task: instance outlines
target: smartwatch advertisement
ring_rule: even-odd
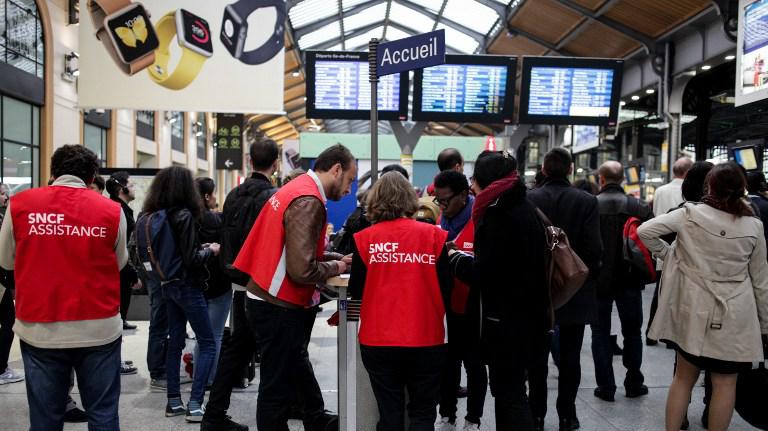
[[[79,25],[80,72],[78,86],[78,102],[80,108],[153,110],[283,114],[284,49],[286,5],[284,0],[229,0],[212,2],[208,0],[80,0],[81,11],[87,11]]]

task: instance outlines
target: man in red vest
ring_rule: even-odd
[[[288,410],[298,390],[304,403],[304,427],[309,431],[338,430],[337,416],[326,414],[320,389],[309,361],[306,346],[305,324],[312,307],[317,304],[316,284],[347,271],[351,257],[325,255],[325,236],[327,220],[326,200],[339,200],[348,193],[357,173],[355,159],[347,148],[336,144],[322,152],[316,160],[313,169],[291,181],[268,200],[251,230],[233,266],[249,275],[246,309],[249,321],[261,347],[261,375],[257,405],[257,426],[260,431],[285,430]]]
[[[81,145],[65,145],[54,152],[51,161],[51,171],[55,181],[50,187],[36,188],[12,196],[0,233],[0,266],[7,270],[15,270],[16,298],[16,319],[14,330],[19,337],[26,376],[26,384],[31,431],[62,430],[71,371],[75,370],[90,429],[119,430],[118,407],[120,391],[120,353],[122,322],[119,312],[120,302],[119,270],[127,263],[126,238],[126,221],[119,204],[90,191],[87,187],[93,180],[98,167],[97,155]]]
[[[469,286],[454,278],[448,314],[448,342],[450,358],[446,362],[441,389],[440,407],[439,411],[441,418],[435,429],[439,431],[452,431],[456,430],[457,392],[461,378],[461,367],[462,361],[467,372],[467,413],[463,430],[472,430],[479,429],[488,383],[487,370],[481,360],[476,354],[479,348],[477,344],[479,340],[471,335],[480,331],[470,323],[478,320],[479,302],[475,296],[470,300]],[[448,232],[448,240],[453,242],[459,250],[469,253],[474,253],[474,226],[471,216],[474,198],[469,192],[469,187],[466,177],[457,170],[446,170],[435,176],[435,201],[441,208],[440,226]]]

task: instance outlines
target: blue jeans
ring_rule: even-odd
[[[207,300],[209,319],[211,323],[215,345],[215,354],[213,364],[211,368],[207,384],[212,386],[215,377],[221,348],[224,328],[231,308],[233,295],[232,290],[228,290],[225,294]],[[196,344],[193,355],[194,360],[199,356],[199,346]],[[194,372],[196,376],[198,368],[194,367]]]
[[[93,347],[56,349],[35,347],[20,341],[25,374],[30,421],[30,431],[54,431],[63,429],[63,418],[66,410],[72,369],[76,372],[83,405],[88,417],[88,430],[93,431],[114,431],[120,429],[118,411],[120,392],[120,354],[121,338],[107,344]]]
[[[190,286],[182,281],[174,281],[164,285],[162,289],[166,302],[170,335],[166,360],[167,380],[167,398],[175,398],[180,397],[180,388],[179,375],[175,370],[179,365],[186,338],[186,323],[189,322],[195,334],[200,351],[199,357],[194,357],[194,366],[197,371],[194,376],[190,399],[202,403],[204,399],[204,392],[215,355],[215,344],[208,314],[206,301],[201,290]]]
[[[615,301],[620,319],[623,338],[623,364],[627,370],[624,386],[631,389],[637,388],[644,383],[644,377],[641,371],[643,345],[641,337],[643,317],[642,300],[642,293],[640,289],[627,288],[615,293],[612,298],[598,297],[598,319],[596,324],[592,324],[592,349],[597,385],[603,389],[615,391],[616,387],[613,366],[613,344],[611,338],[611,317],[614,301]]]
[[[147,364],[151,379],[166,379],[166,362],[168,338],[168,318],[166,305],[166,301],[163,295],[160,280],[153,276],[151,276],[145,280],[149,296],[150,308],[150,318],[147,355]]]

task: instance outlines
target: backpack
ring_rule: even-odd
[[[342,227],[336,234],[331,244],[331,251],[345,255],[352,253],[353,250],[354,234],[370,226],[371,225],[365,217],[365,211],[362,206],[358,206],[345,221]]]
[[[169,215],[164,209],[156,212],[142,214],[136,222],[135,237],[134,261],[138,261],[138,267],[147,277],[152,272],[161,282],[166,282],[184,278],[184,266],[182,258],[177,248],[175,237],[168,219]]]
[[[261,182],[254,184],[252,178],[248,180],[229,194],[224,205],[224,210],[222,219],[219,261],[223,271],[234,283],[244,286],[248,283],[249,276],[232,266],[261,210],[266,202],[277,190],[269,183],[262,185]]]
[[[642,222],[639,218],[633,216],[629,216],[624,225],[622,239],[622,253],[624,261],[628,264],[630,273],[634,275],[637,280],[647,284],[652,283],[656,281],[656,265],[655,260],[650,252],[638,236],[637,231]],[[627,199],[628,212],[631,214],[637,214],[639,203],[628,196]]]

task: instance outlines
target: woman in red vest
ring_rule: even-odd
[[[354,235],[355,249],[350,286],[353,297],[362,298],[359,335],[363,363],[368,372],[379,409],[380,417],[377,431],[403,430],[406,387],[409,394],[408,411],[411,430],[433,430],[439,393],[442,367],[446,354],[445,306],[450,281],[439,281],[438,273],[447,274],[446,232],[438,227],[411,219],[418,209],[417,198],[412,186],[400,173],[391,172],[384,175],[372,188],[367,198],[367,216],[374,225]]]

